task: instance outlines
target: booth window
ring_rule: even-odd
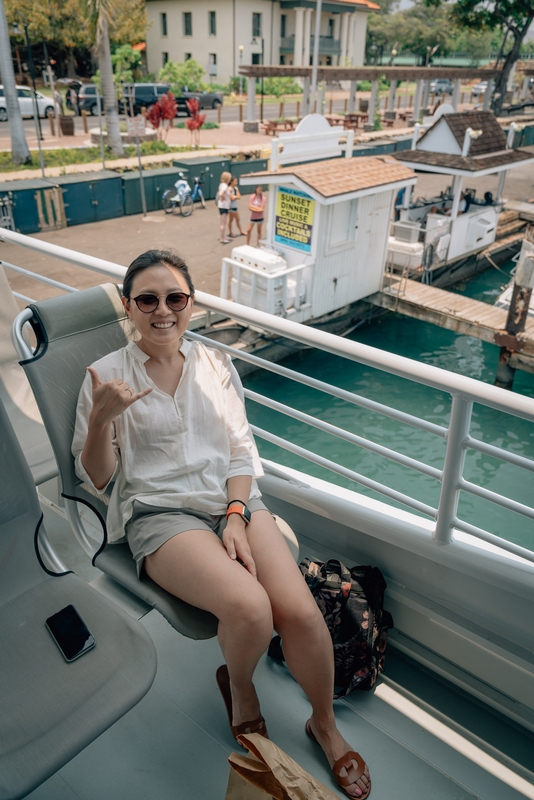
[[[167,63],[169,60],[169,56],[168,52],[162,52],[162,66],[164,67]]]
[[[336,203],[331,206],[330,227],[330,247],[339,247],[353,242],[355,233],[357,204],[357,200],[353,200]]]
[[[283,14],[282,14],[280,18],[280,35],[281,39],[286,38],[286,31],[287,15]]]
[[[161,36],[166,36],[168,35],[167,26],[167,14],[165,13],[161,13],[160,15],[161,27]]]
[[[184,36],[193,36],[192,25],[192,12],[183,12],[183,26]]]
[[[209,35],[212,36],[216,36],[216,12],[214,11],[210,11],[208,12],[209,16]]]
[[[187,61],[191,59],[192,58],[192,54],[189,52],[184,54],[184,61]]]

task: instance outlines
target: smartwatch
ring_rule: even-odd
[[[228,503],[226,514],[227,521],[231,514],[239,514],[247,525],[251,520],[251,513],[247,506],[243,501],[235,500]]]

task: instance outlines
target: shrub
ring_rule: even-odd
[[[273,95],[279,98],[287,94],[298,94],[302,93],[302,89],[298,83],[292,78],[286,77],[265,78],[263,85],[263,95]]]
[[[165,65],[158,73],[158,80],[169,84],[171,89],[176,96],[181,96],[182,91],[186,86],[189,91],[201,91],[210,87],[201,81],[205,71],[203,66],[193,59],[189,59],[184,62],[176,62],[168,61]]]

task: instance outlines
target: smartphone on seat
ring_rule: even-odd
[[[96,641],[76,610],[73,605],[69,605],[47,619],[45,623],[47,628],[66,661],[70,663],[75,660],[95,646]]]

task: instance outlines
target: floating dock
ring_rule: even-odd
[[[388,285],[381,291],[365,299],[374,305],[466,335],[475,337],[500,347],[506,347],[515,352],[510,363],[515,368],[534,373],[534,319],[528,319],[524,330],[519,336],[513,337],[505,330],[508,311],[473,299],[409,279],[392,276],[387,279]]]

